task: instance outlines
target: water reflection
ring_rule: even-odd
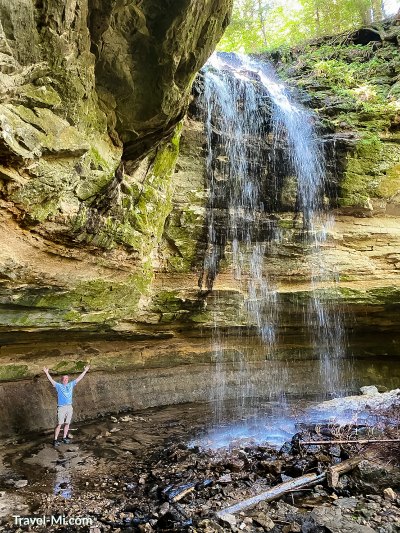
[[[56,474],[54,484],[53,493],[55,496],[59,495],[66,499],[71,499],[73,492],[72,487],[71,476],[68,468],[60,467],[56,469]]]

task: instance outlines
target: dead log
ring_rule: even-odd
[[[353,469],[361,462],[363,458],[359,456],[356,456],[333,466],[328,468],[326,474],[328,486],[332,488],[336,487],[338,483],[340,475],[349,471]]]
[[[227,514],[233,514],[253,506],[262,501],[268,502],[278,499],[288,492],[317,484],[327,478],[328,472],[325,472],[321,474],[310,473],[280,484],[272,488],[253,497],[247,499],[227,508],[221,510],[216,513],[216,516],[220,518]],[[354,458],[344,461],[330,468],[329,473],[333,480],[338,479],[340,474],[350,471],[361,462],[362,458],[360,457],[354,457]]]
[[[262,501],[266,501],[266,502],[274,500],[280,497],[284,494],[295,489],[319,483],[321,481],[326,477],[325,473],[321,474],[310,473],[294,479],[290,481],[282,483],[268,490],[253,497],[247,499],[227,508],[223,509],[217,513],[217,517],[221,517],[226,514],[232,514],[252,506]]]

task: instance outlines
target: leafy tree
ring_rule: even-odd
[[[390,3],[390,7],[400,7],[400,1],[392,0],[235,0],[232,21],[220,43],[219,49],[227,51],[255,52],[284,45],[292,46],[307,39],[340,32],[373,22],[378,21],[385,17],[385,1]]]

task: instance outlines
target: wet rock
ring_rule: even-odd
[[[172,502],[176,502],[182,499],[188,494],[194,491],[195,483],[189,483],[176,486],[169,486],[162,491],[163,496]]]
[[[231,474],[225,474],[218,478],[217,482],[223,484],[231,483],[232,482],[232,478]]]
[[[119,422],[125,422],[123,423],[133,422],[133,418],[131,416],[127,415],[122,417],[119,419]]]
[[[15,488],[22,488],[28,485],[28,480],[24,479],[20,479],[22,480],[16,480],[14,484]]]
[[[335,505],[343,510],[348,510],[355,509],[357,505],[357,499],[354,497],[347,497],[342,498],[338,498],[338,499],[334,501],[334,505]]]
[[[332,456],[336,457],[340,457],[341,455],[341,447],[338,445],[334,445],[329,447],[329,452]]]
[[[199,490],[212,486],[214,482],[212,479],[206,479],[196,484],[195,488],[197,489],[195,490]]]
[[[368,526],[359,524],[342,516],[341,508],[328,506],[321,506],[312,510],[311,517],[317,525],[326,528],[332,533],[374,533],[374,530]]]
[[[225,526],[229,526],[230,528],[236,526],[237,522],[237,521],[236,517],[232,514],[231,514],[228,513],[223,515],[219,518],[221,525]]]
[[[286,503],[282,501],[278,501],[276,504],[276,514],[280,519],[284,519],[288,521],[294,520],[298,512],[298,510],[296,507]]]
[[[148,523],[144,524],[140,524],[138,527],[138,530],[142,533],[150,533],[154,532],[154,530],[152,526]]]
[[[159,510],[159,516],[163,516],[164,515],[168,512],[170,508],[170,504],[168,502],[164,502],[161,506]]]
[[[277,475],[281,473],[283,468],[285,464],[284,461],[278,460],[262,460],[264,461],[260,461],[259,465],[266,473],[270,473],[274,475]]]
[[[280,454],[288,454],[288,455],[292,453],[292,444],[289,442],[287,442],[283,444],[279,451]]]
[[[201,527],[203,532],[206,533],[224,533],[226,530],[216,522],[212,520],[201,520],[203,521],[199,522],[199,527]]]
[[[226,465],[228,469],[234,472],[239,472],[243,470],[244,466],[244,461],[242,461],[237,459],[229,462]]]
[[[323,402],[313,408],[313,411],[320,413],[326,413],[327,417],[331,413],[335,413],[335,417],[339,417],[354,412],[361,414],[364,410],[381,412],[395,406],[399,406],[400,400],[400,389],[396,389],[385,393],[381,393],[370,395],[352,396],[337,398]]]
[[[357,468],[352,474],[351,479],[355,489],[371,494],[376,494],[382,491],[389,486],[400,486],[400,470],[386,463],[380,463],[376,461],[372,462],[373,461],[364,460],[359,464]]]
[[[379,391],[377,387],[375,386],[364,386],[360,388],[360,392],[364,395],[374,395],[379,394]]]
[[[301,527],[301,532],[304,533],[325,533],[327,529],[323,526],[317,524],[314,519],[311,515],[308,515],[304,520]]]
[[[265,531],[269,531],[273,529],[275,525],[273,521],[267,514],[263,512],[259,512],[259,513],[253,516],[253,521],[257,524],[264,528]]]
[[[395,491],[391,488],[387,488],[383,490],[384,499],[387,500],[392,501],[396,501],[397,497],[397,495]]]

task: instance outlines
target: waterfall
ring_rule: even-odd
[[[323,287],[335,281],[335,274],[327,270],[322,259],[322,252],[331,220],[323,214],[325,176],[324,159],[321,143],[316,135],[312,113],[296,102],[282,82],[278,80],[271,66],[260,63],[247,57],[230,54],[214,54],[204,69],[202,97],[206,139],[206,169],[209,191],[207,248],[199,284],[203,288],[211,290],[219,273],[221,260],[225,257],[231,258],[234,280],[243,296],[248,327],[255,327],[268,359],[274,357],[279,319],[279,300],[275,282],[268,272],[268,257],[272,250],[278,248],[284,235],[273,216],[279,209],[280,182],[273,168],[277,165],[275,148],[277,143],[285,145],[287,164],[297,183],[296,209],[302,222],[303,247],[307,254],[311,281],[309,305],[305,309],[305,323],[309,324],[315,352],[320,360],[320,377],[326,390],[337,394],[343,390],[338,361],[344,354],[344,338],[340,316],[323,297]],[[217,400],[217,422],[222,420],[227,374],[222,335],[215,324],[213,340],[216,366],[214,390]],[[251,367],[244,354],[235,361],[239,383],[236,403],[243,408],[245,395],[251,399],[253,379]],[[269,389],[279,392],[279,383],[271,383]],[[272,149],[268,150],[266,139],[272,137]]]

